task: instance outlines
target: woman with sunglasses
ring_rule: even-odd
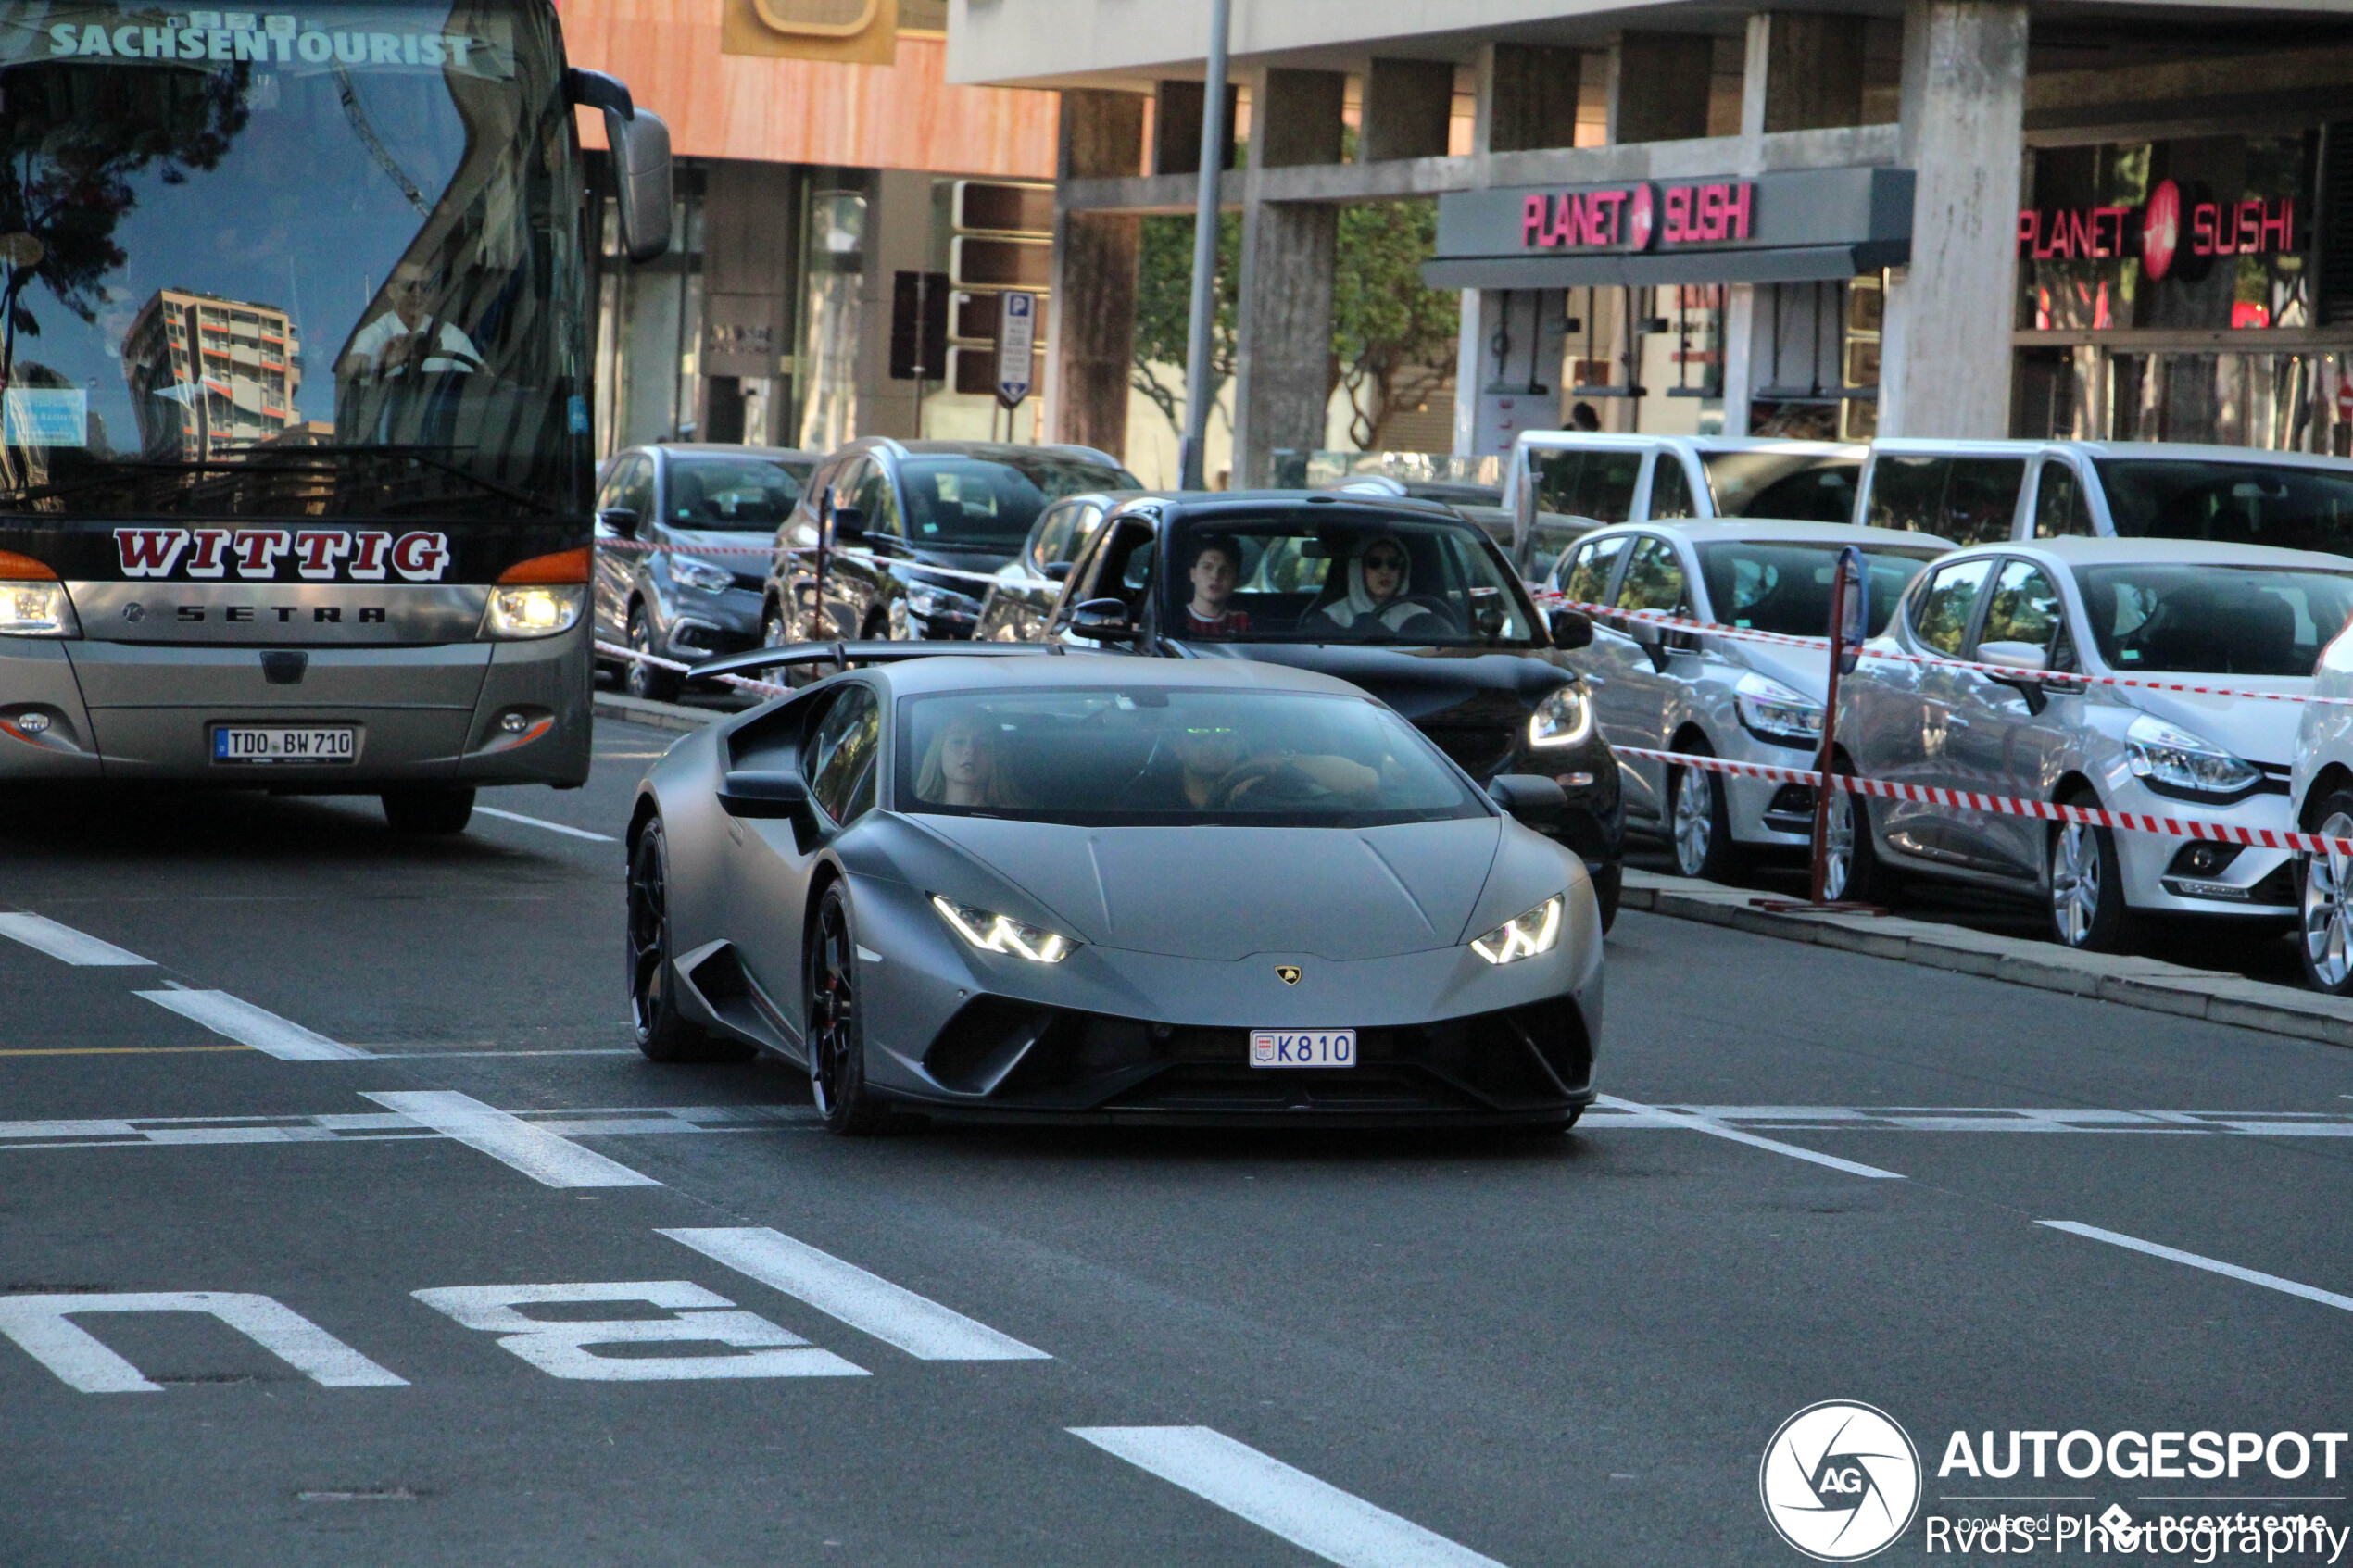
[[[1377,638],[1404,640],[1416,621],[1427,622],[1417,630],[1425,635],[1444,634],[1443,620],[1428,605],[1409,598],[1411,562],[1405,545],[1395,534],[1384,533],[1372,537],[1346,564],[1346,593],[1319,606],[1302,621],[1302,632],[1334,630],[1351,639]]]

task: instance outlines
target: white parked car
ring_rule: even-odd
[[[2306,705],[2301,716],[2290,787],[2298,823],[2308,832],[2353,838],[2353,625],[2349,625],[2328,644],[2319,661],[2312,685],[2313,696],[2336,699]],[[2298,944],[2308,981],[2318,990],[2339,996],[2353,995],[2353,856],[2327,854],[2297,857]]]
[[[2254,546],[2150,540],[2071,538],[1975,546],[1943,558],[1913,585],[1897,617],[1841,686],[1837,737],[1840,770],[1894,782],[2282,831],[2293,825],[2289,777],[2302,704],[2090,684],[2070,674],[2143,676],[2257,692],[2309,693],[2319,651],[2353,612],[2353,565],[2341,557]],[[2295,910],[2294,875],[2287,852],[1848,795],[1831,797],[1831,897],[1873,899],[1892,873],[1953,880],[2030,895],[2045,904],[2056,939],[2076,948],[2113,952],[2128,947],[2134,917],[2154,912],[2285,922]],[[1926,661],[1872,658],[1873,651],[1906,652]]]
[[[1567,656],[1593,689],[1597,720],[1612,746],[1678,751],[1786,767],[1808,767],[1818,746],[1827,675],[1827,632],[1835,560],[1843,546],[1859,546],[1869,567],[1873,633],[1881,629],[1907,583],[1949,546],[1922,535],[1818,522],[1739,520],[1659,521],[1594,530],[1556,564],[1552,585],[1578,601],[1818,639],[1807,648],[1660,630],[1633,621],[1596,625],[1593,644]],[[1667,835],[1683,875],[1719,880],[1737,873],[1755,849],[1809,846],[1814,805],[1810,788],[1622,757],[1619,763],[1629,825]]]

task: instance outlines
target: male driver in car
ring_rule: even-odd
[[[1194,539],[1186,572],[1193,593],[1189,601],[1179,610],[1173,632],[1176,636],[1232,636],[1247,634],[1251,629],[1248,612],[1227,608],[1239,579],[1241,551],[1233,540],[1212,534]]]
[[[1340,755],[1277,750],[1252,751],[1252,742],[1234,714],[1219,703],[1192,701],[1174,717],[1143,769],[1123,792],[1126,805],[1136,809],[1179,811],[1215,809],[1267,809],[1325,796],[1363,797],[1379,789],[1380,771]]]

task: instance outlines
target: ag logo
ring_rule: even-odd
[[[1302,971],[1298,967],[1290,965],[1277,965],[1275,970],[1279,978],[1287,985],[1296,985],[1301,978]]]
[[[1908,1528],[1919,1502],[1922,1472],[1917,1450],[1900,1425],[1872,1406],[1827,1400],[1801,1411],[1785,1421],[1768,1445],[1760,1469],[1760,1493],[1767,1516],[1780,1537],[1804,1555],[1823,1562],[1853,1562],[1881,1552]]]

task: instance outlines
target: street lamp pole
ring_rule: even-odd
[[[1219,223],[1219,190],[1229,131],[1226,123],[1227,54],[1232,0],[1211,0],[1211,31],[1206,63],[1189,311],[1187,367],[1187,417],[1180,446],[1181,489],[1205,489],[1204,440],[1211,405],[1215,273]]]

